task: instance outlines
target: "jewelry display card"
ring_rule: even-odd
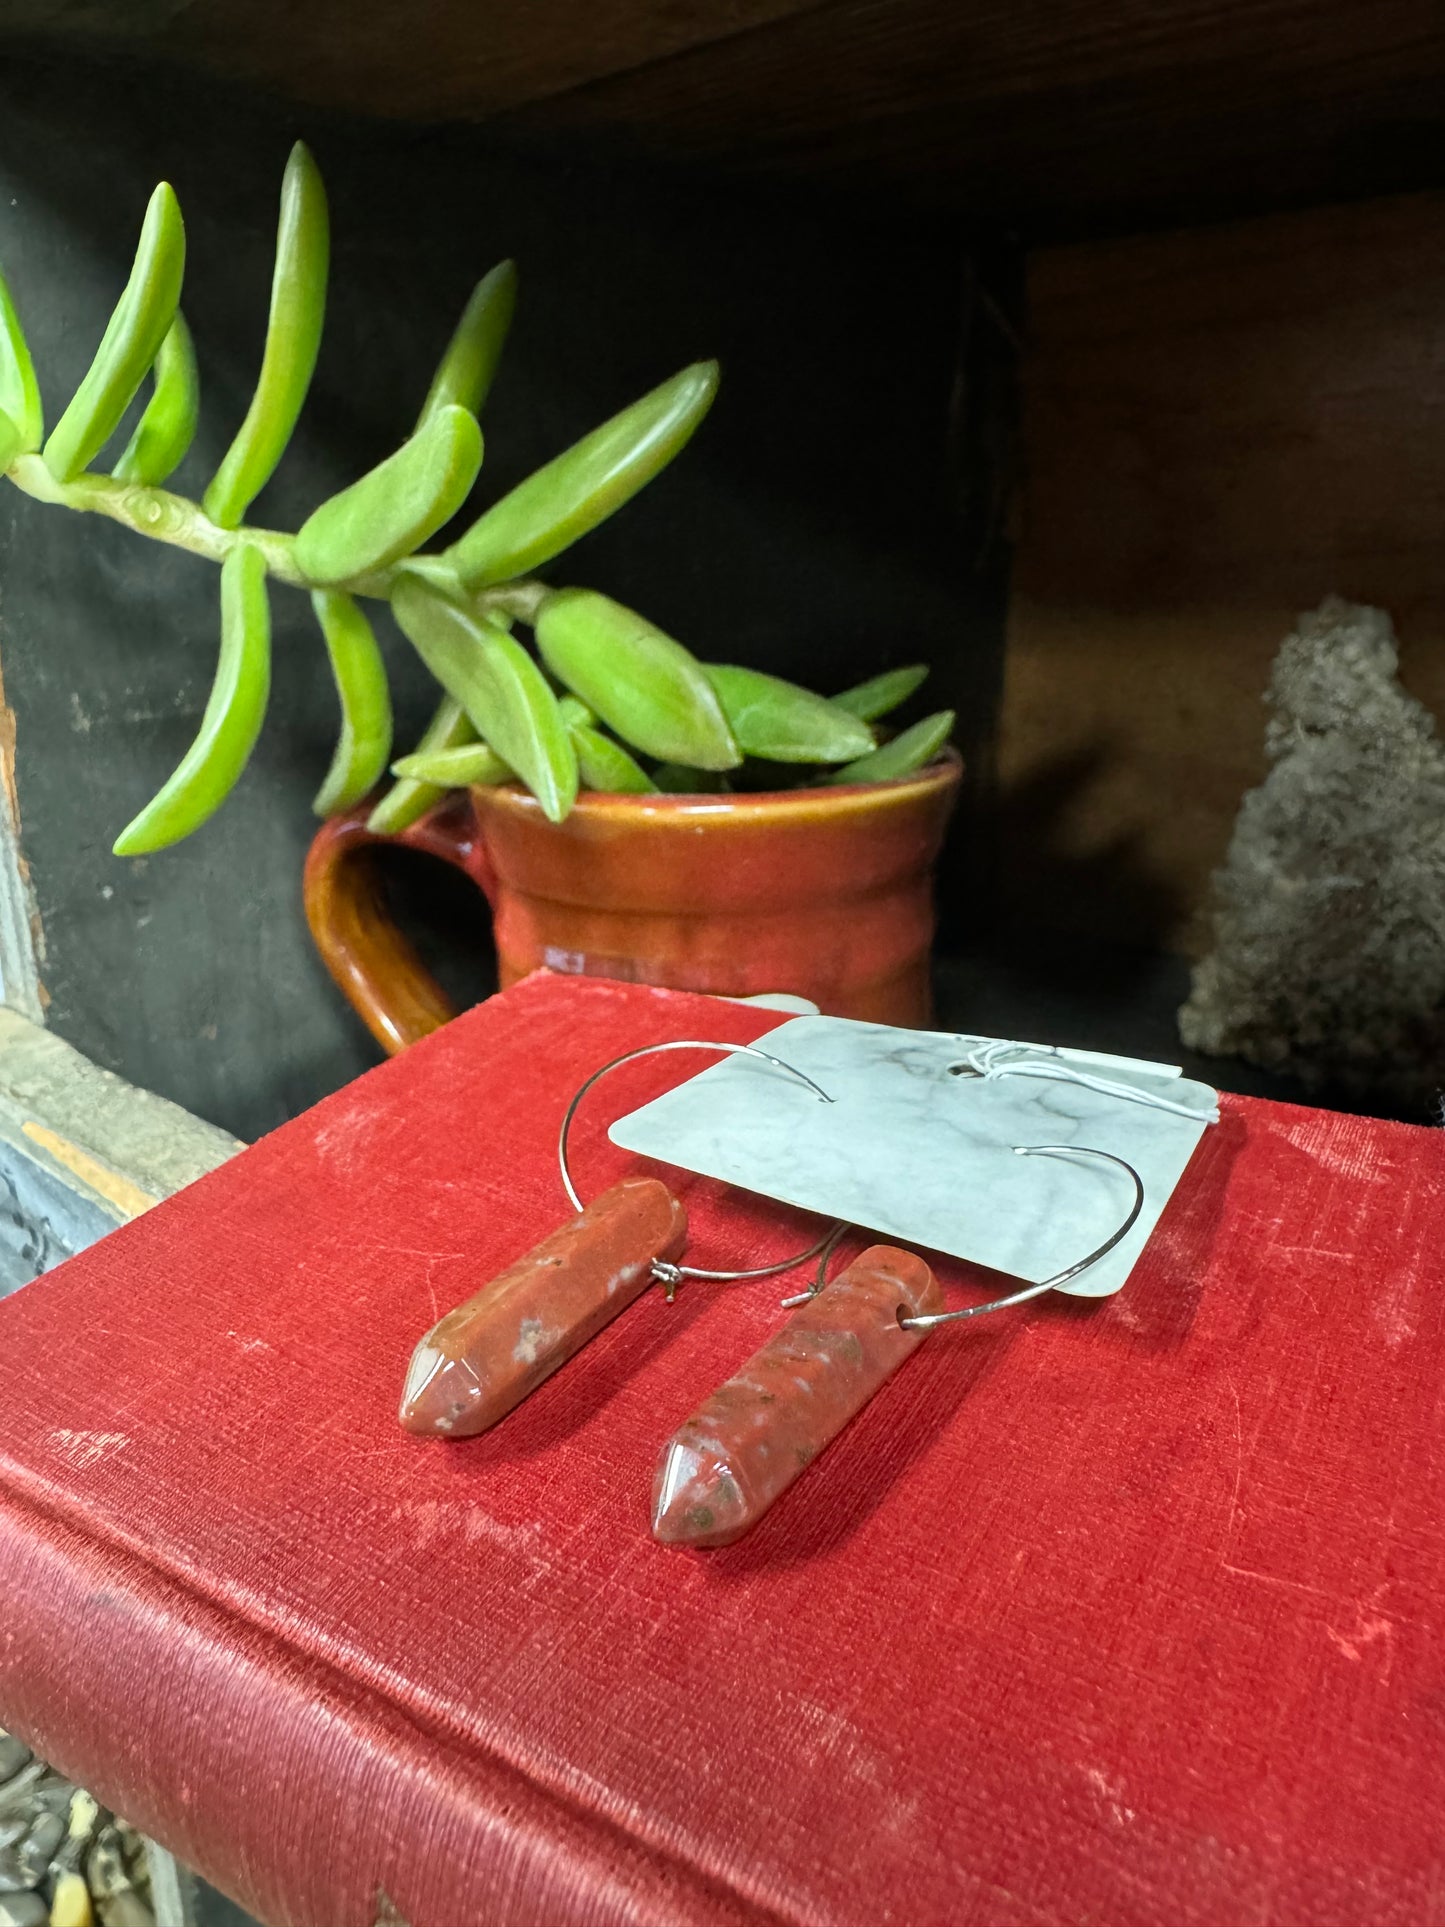
[[[1127,1172],[1099,1157],[1019,1157],[1017,1148],[1051,1146],[1111,1153],[1137,1170],[1145,1191],[1139,1219],[1113,1251],[1061,1288],[1079,1296],[1109,1296],[1125,1283],[1204,1131],[1217,1116],[1215,1092],[1167,1065],[955,1033],[920,1032],[823,1016],[803,1016],[768,1033],[753,1046],[814,1080],[831,1103],[757,1056],[735,1054],[615,1122],[609,1136],[621,1147],[819,1214],[1039,1284],[1105,1242],[1126,1216],[1136,1192]]]

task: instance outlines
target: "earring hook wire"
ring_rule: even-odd
[[[1059,1288],[1107,1255],[1126,1237],[1139,1218],[1145,1199],[1145,1187],[1137,1170],[1123,1157],[1094,1147],[1072,1144],[1012,1146],[1018,1156],[1089,1157],[1104,1160],[1123,1170],[1133,1182],[1135,1196],[1129,1212],[1111,1236],[1084,1257],[1045,1280],[982,1304],[937,1313],[900,1317],[903,1329],[926,1330],[1010,1308]],[[808,1074],[754,1045],[684,1038],[643,1046],[617,1056],[591,1073],[570,1099],[560,1127],[557,1152],[560,1177],[571,1205],[580,1214],[585,1208],[572,1176],[568,1153],[572,1126],[583,1099],[600,1080],[625,1064],[655,1055],[682,1050],[703,1050],[754,1057],[809,1089],[823,1103],[835,1101]],[[820,1262],[810,1289],[780,1301],[784,1310],[806,1303],[826,1286],[828,1262],[850,1225],[839,1219],[807,1250],[769,1265],[741,1270],[724,1270],[687,1266],[659,1259],[652,1266],[654,1279],[666,1286],[669,1298],[681,1281],[742,1282],[776,1276],[816,1257]]]
[[[902,1329],[929,1330],[945,1324],[973,1318],[1018,1305],[1060,1287],[1104,1257],[1120,1243],[1137,1221],[1145,1200],[1145,1188],[1137,1170],[1123,1158],[1097,1148],[1079,1145],[1012,1146],[1015,1155],[1086,1156],[1105,1160],[1123,1169],[1132,1180],[1136,1194],[1131,1210],[1109,1238],[1083,1258],[1048,1279],[982,1304],[938,1313],[899,1317]],[[826,1286],[828,1264],[847,1226],[838,1224],[825,1242],[814,1281],[807,1291],[781,1300],[782,1309],[794,1309],[806,1303]]]
[[[1107,1255],[1126,1237],[1137,1221],[1145,1202],[1145,1189],[1138,1171],[1122,1157],[1096,1148],[1079,1145],[1013,1146],[1015,1156],[1085,1156],[1104,1160],[1122,1169],[1132,1180],[1135,1196],[1128,1214],[1111,1236],[1086,1256],[1042,1282],[980,1305],[936,1313],[901,1317],[898,1324],[904,1329],[927,1331],[949,1323],[980,1316],[1026,1302],[1047,1292],[1059,1288]]]
[[[753,1057],[790,1077],[810,1090],[820,1101],[831,1104],[834,1100],[806,1073],[754,1045],[712,1040],[670,1040],[633,1049],[609,1061],[591,1074],[574,1094],[563,1117],[558,1140],[558,1163],[564,1189],[574,1209],[579,1212],[585,1209],[572,1177],[568,1155],[570,1130],[580,1105],[593,1086],[611,1072],[632,1061],[662,1053],[683,1050],[705,1050]],[[654,1278],[668,1288],[669,1297],[683,1279],[717,1282],[741,1282],[779,1275],[831,1249],[847,1226],[839,1220],[807,1250],[770,1265],[743,1270],[715,1270],[676,1264],[666,1260],[655,1260],[652,1269]]]

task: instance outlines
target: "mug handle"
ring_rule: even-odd
[[[310,844],[303,875],[303,902],[313,940],[332,977],[387,1053],[396,1054],[447,1022],[458,1013],[392,915],[372,853],[378,845],[409,847],[440,858],[467,874],[493,903],[496,877],[485,850],[469,793],[452,791],[408,829],[394,835],[377,835],[365,826],[374,797],[356,809],[325,821]]]

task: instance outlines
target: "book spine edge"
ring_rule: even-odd
[[[43,1757],[264,1921],[308,1927],[463,1927],[535,1927],[538,1921],[624,1927],[772,1927],[776,1917],[647,1847],[609,1821],[560,1800],[508,1764],[435,1732],[342,1671],[322,1666],[119,1548],[108,1546],[0,1488],[0,1718]]]

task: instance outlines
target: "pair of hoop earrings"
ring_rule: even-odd
[[[1144,1202],[1144,1184],[1132,1166],[1112,1153],[1077,1145],[1015,1145],[1016,1155],[1100,1158],[1120,1167],[1133,1181],[1135,1198],[1126,1218],[1102,1245],[1051,1278],[980,1305],[948,1310],[931,1267],[914,1252],[883,1244],[870,1246],[829,1282],[828,1263],[848,1226],[840,1221],[804,1252],[766,1266],[733,1272],[684,1265],[687,1211],[658,1178],[627,1177],[587,1205],[577,1193],[568,1161],[569,1134],[579,1106],[597,1081],[628,1062],[674,1050],[708,1050],[752,1056],[807,1087],[821,1103],[833,1101],[810,1076],[754,1045],[679,1039],[628,1051],[593,1072],[570,1100],[559,1131],[558,1160],[562,1184],[576,1216],[431,1328],[412,1353],[399,1419],[413,1433],[459,1439],[491,1429],[653,1283],[662,1284],[670,1301],[682,1281],[742,1282],[775,1276],[817,1258],[816,1276],[807,1291],[781,1301],[791,1315],[767,1343],[690,1415],[661,1449],[653,1484],[652,1531],[661,1543],[702,1548],[727,1545],[747,1533],[933,1329],[1004,1309],[1060,1287],[1113,1250],[1136,1223]]]

